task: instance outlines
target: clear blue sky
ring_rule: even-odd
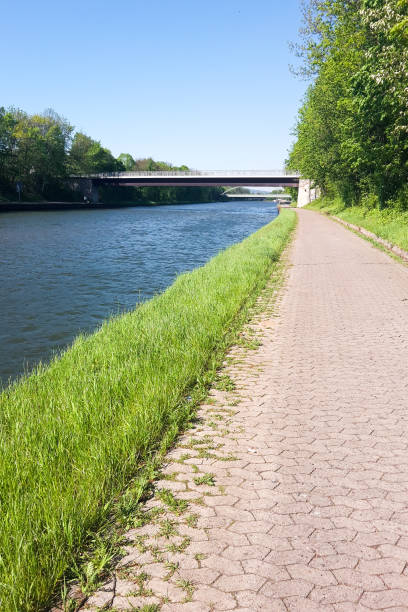
[[[290,134],[306,85],[289,74],[288,64],[294,61],[288,49],[288,41],[296,40],[300,18],[299,0],[158,0],[151,2],[144,0],[72,0],[65,2],[46,0],[3,0],[1,11],[0,64],[0,105],[20,107],[30,113],[40,112],[49,107],[66,117],[76,128],[99,140],[115,154],[127,151],[136,157],[152,156],[157,159],[204,169],[261,169],[282,167],[293,138]]]

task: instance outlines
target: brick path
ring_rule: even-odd
[[[334,222],[309,211],[300,211],[297,235],[289,256],[292,264],[278,310],[280,316],[260,315],[252,327],[262,333],[262,346],[256,351],[233,350],[234,361],[224,370],[236,383],[236,390],[212,391],[212,399],[200,410],[200,424],[181,438],[180,445],[171,452],[155,497],[148,504],[141,520],[145,525],[129,531],[126,552],[112,578],[87,602],[85,609],[96,610],[105,605],[119,610],[138,609],[153,603],[164,612],[231,610],[239,612],[313,610],[408,610],[408,440],[407,436],[408,354],[408,269]],[[228,390],[228,379],[220,379]]]

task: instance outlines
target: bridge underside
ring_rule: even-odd
[[[310,189],[301,188],[306,186],[298,174],[289,174],[283,171],[225,172],[197,172],[193,171],[172,173],[167,172],[135,172],[103,173],[84,176],[71,176],[67,182],[72,189],[82,194],[84,199],[95,203],[99,202],[99,188],[105,185],[115,187],[232,187],[294,187],[299,188],[299,193],[306,202]]]

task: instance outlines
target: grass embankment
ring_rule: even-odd
[[[0,397],[1,452],[0,471],[1,510],[0,541],[0,608],[2,612],[38,610],[47,604],[61,577],[73,563],[87,536],[104,521],[111,511],[114,500],[160,446],[171,440],[192,414],[187,397],[193,387],[206,386],[221,360],[228,342],[228,334],[242,323],[246,310],[260,292],[270,276],[295,223],[295,212],[285,210],[277,219],[242,242],[219,254],[203,267],[181,276],[163,293],[129,313],[106,322],[94,335],[78,338],[70,349],[49,365],[9,388]]]
[[[379,210],[378,208],[372,208],[361,206],[346,207],[340,199],[333,200],[323,197],[308,205],[307,208],[321,211],[339,217],[345,221],[364,228],[382,238],[403,249],[408,251],[408,211],[400,211],[391,208]]]

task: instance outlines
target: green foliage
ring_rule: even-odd
[[[69,169],[71,174],[86,175],[90,173],[124,171],[125,167],[121,161],[116,159],[109,150],[101,146],[100,142],[94,140],[80,132],[76,132],[69,154],[68,163]]]
[[[118,156],[118,160],[123,166],[126,171],[130,171],[134,170],[135,166],[135,161],[131,155],[127,153],[122,153]]]
[[[71,140],[72,126],[64,119],[51,110],[47,110],[41,115],[29,115],[20,110],[11,108],[7,112],[1,107],[0,112],[0,188],[14,189],[17,181],[22,182],[24,191],[41,193],[44,197],[47,187],[66,177],[66,159]]]
[[[365,0],[361,2],[328,2],[317,0],[310,0],[306,6],[303,44],[298,50],[304,61],[303,74],[315,74],[315,79],[310,86],[299,115],[295,132],[297,137],[287,165],[314,180],[321,188],[323,192],[334,196],[338,193],[349,206],[372,194],[376,197],[379,207],[402,206],[408,177],[408,98],[406,94],[408,83],[408,0]]]
[[[0,185],[6,183],[12,170],[13,151],[15,144],[15,136],[14,132],[16,125],[16,120],[12,113],[5,110],[4,107],[0,107]]]
[[[101,143],[81,132],[74,133],[74,128],[64,119],[50,109],[39,115],[30,115],[18,109],[0,107],[0,199],[18,200],[16,189],[17,181],[22,183],[23,199],[60,199],[69,200],[76,199],[75,195],[67,186],[65,181],[69,175],[87,175],[100,172],[112,172],[141,170],[145,171],[190,170],[186,165],[177,166],[150,158],[135,159],[128,153],[123,153],[116,159],[108,148],[103,147]],[[143,188],[121,187],[104,187],[100,189],[103,201],[110,204],[131,203],[139,204],[181,202],[179,203],[216,201],[221,199],[223,189],[216,187],[149,187]]]
[[[271,223],[239,244],[232,246],[202,267],[181,276],[163,293],[129,313],[106,322],[94,335],[79,337],[71,347],[47,367],[40,367],[32,375],[9,387],[0,396],[0,494],[2,518],[0,525],[0,609],[4,612],[27,612],[45,608],[67,568],[72,567],[90,533],[106,523],[118,496],[135,477],[143,478],[147,484],[153,476],[147,467],[156,451],[163,447],[191,417],[191,403],[184,400],[204,380],[210,380],[220,363],[232,334],[245,316],[248,303],[252,303],[269,277],[295,223],[295,213],[287,210]],[[99,552],[81,572],[84,585],[96,584],[110,562],[112,551],[101,544]],[[159,493],[164,503],[177,514],[187,510],[175,503],[170,491]],[[130,496],[121,507],[124,523],[128,523],[133,501]],[[181,552],[190,543],[187,537],[173,552]]]

